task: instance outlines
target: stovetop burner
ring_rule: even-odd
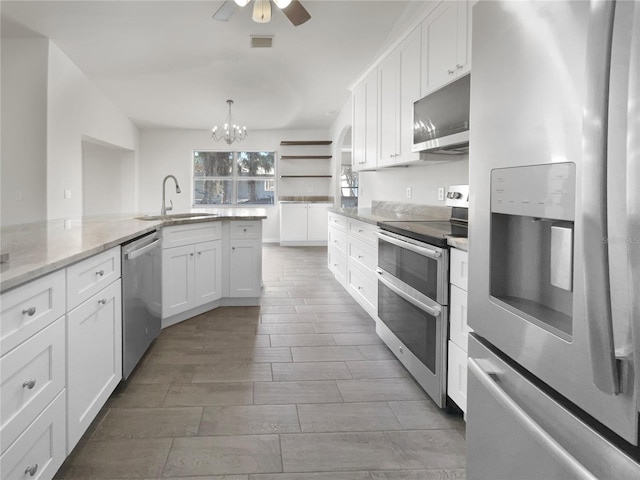
[[[439,221],[385,221],[377,223],[381,229],[395,233],[409,238],[441,247],[447,247],[447,236],[463,237],[467,237],[468,233],[468,227],[466,223]]]

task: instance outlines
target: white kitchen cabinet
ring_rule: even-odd
[[[420,98],[421,80],[421,31],[419,27],[412,31],[399,46],[380,63],[378,70],[379,102],[379,149],[378,166],[386,166],[419,160],[419,154],[411,152],[413,141],[413,103]]]
[[[67,431],[67,451],[70,452],[87,429],[122,378],[122,327],[121,282],[119,278],[67,314]]]
[[[346,289],[347,287],[347,255],[346,251],[347,221],[346,217],[329,211],[328,216],[329,229],[328,227],[328,267],[340,284]]]
[[[327,241],[327,219],[328,209],[333,206],[332,204],[320,203],[288,203],[284,202],[280,204],[280,244],[287,246],[302,245],[326,245]]]
[[[422,23],[422,82],[421,95],[423,96],[453,80],[469,72],[471,67],[471,8],[475,1],[444,1],[433,10]]]
[[[194,245],[187,245],[162,250],[162,318],[167,318],[191,309],[195,307],[195,272],[194,249]]]
[[[218,299],[222,298],[222,244],[221,240],[212,241],[199,243],[194,246],[195,252],[194,258],[195,268],[195,305],[199,306]]]
[[[460,408],[464,413],[466,411],[467,358],[468,334],[471,330],[467,324],[467,308],[468,296],[467,292],[468,278],[468,252],[454,248],[450,250],[450,278],[449,319],[448,364],[448,371],[447,394]]]
[[[230,233],[229,276],[229,290],[230,297],[260,297],[262,284],[262,234],[260,221],[231,221]]]
[[[353,171],[357,171],[373,169],[377,168],[378,148],[378,73],[377,69],[373,69],[355,88],[353,94],[353,146],[352,167]]]

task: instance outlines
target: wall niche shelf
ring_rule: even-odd
[[[319,141],[281,141],[280,145],[283,146],[312,146],[329,145],[333,144],[331,140],[323,140]]]
[[[281,155],[280,158],[283,159],[287,160],[294,159],[331,159],[333,155]]]

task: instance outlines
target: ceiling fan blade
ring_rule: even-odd
[[[228,21],[238,8],[237,4],[232,0],[226,0],[215,13],[212,18],[219,21]]]
[[[282,10],[294,26],[298,26],[308,21],[311,17],[307,10],[306,10],[298,0],[293,0],[287,7]]]

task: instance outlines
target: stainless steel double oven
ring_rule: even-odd
[[[378,334],[440,408],[446,404],[446,349],[448,329],[448,249],[408,237],[404,235],[384,230],[385,225],[380,224],[382,230],[378,232],[378,265],[376,272],[378,279],[378,319],[376,330]]]

